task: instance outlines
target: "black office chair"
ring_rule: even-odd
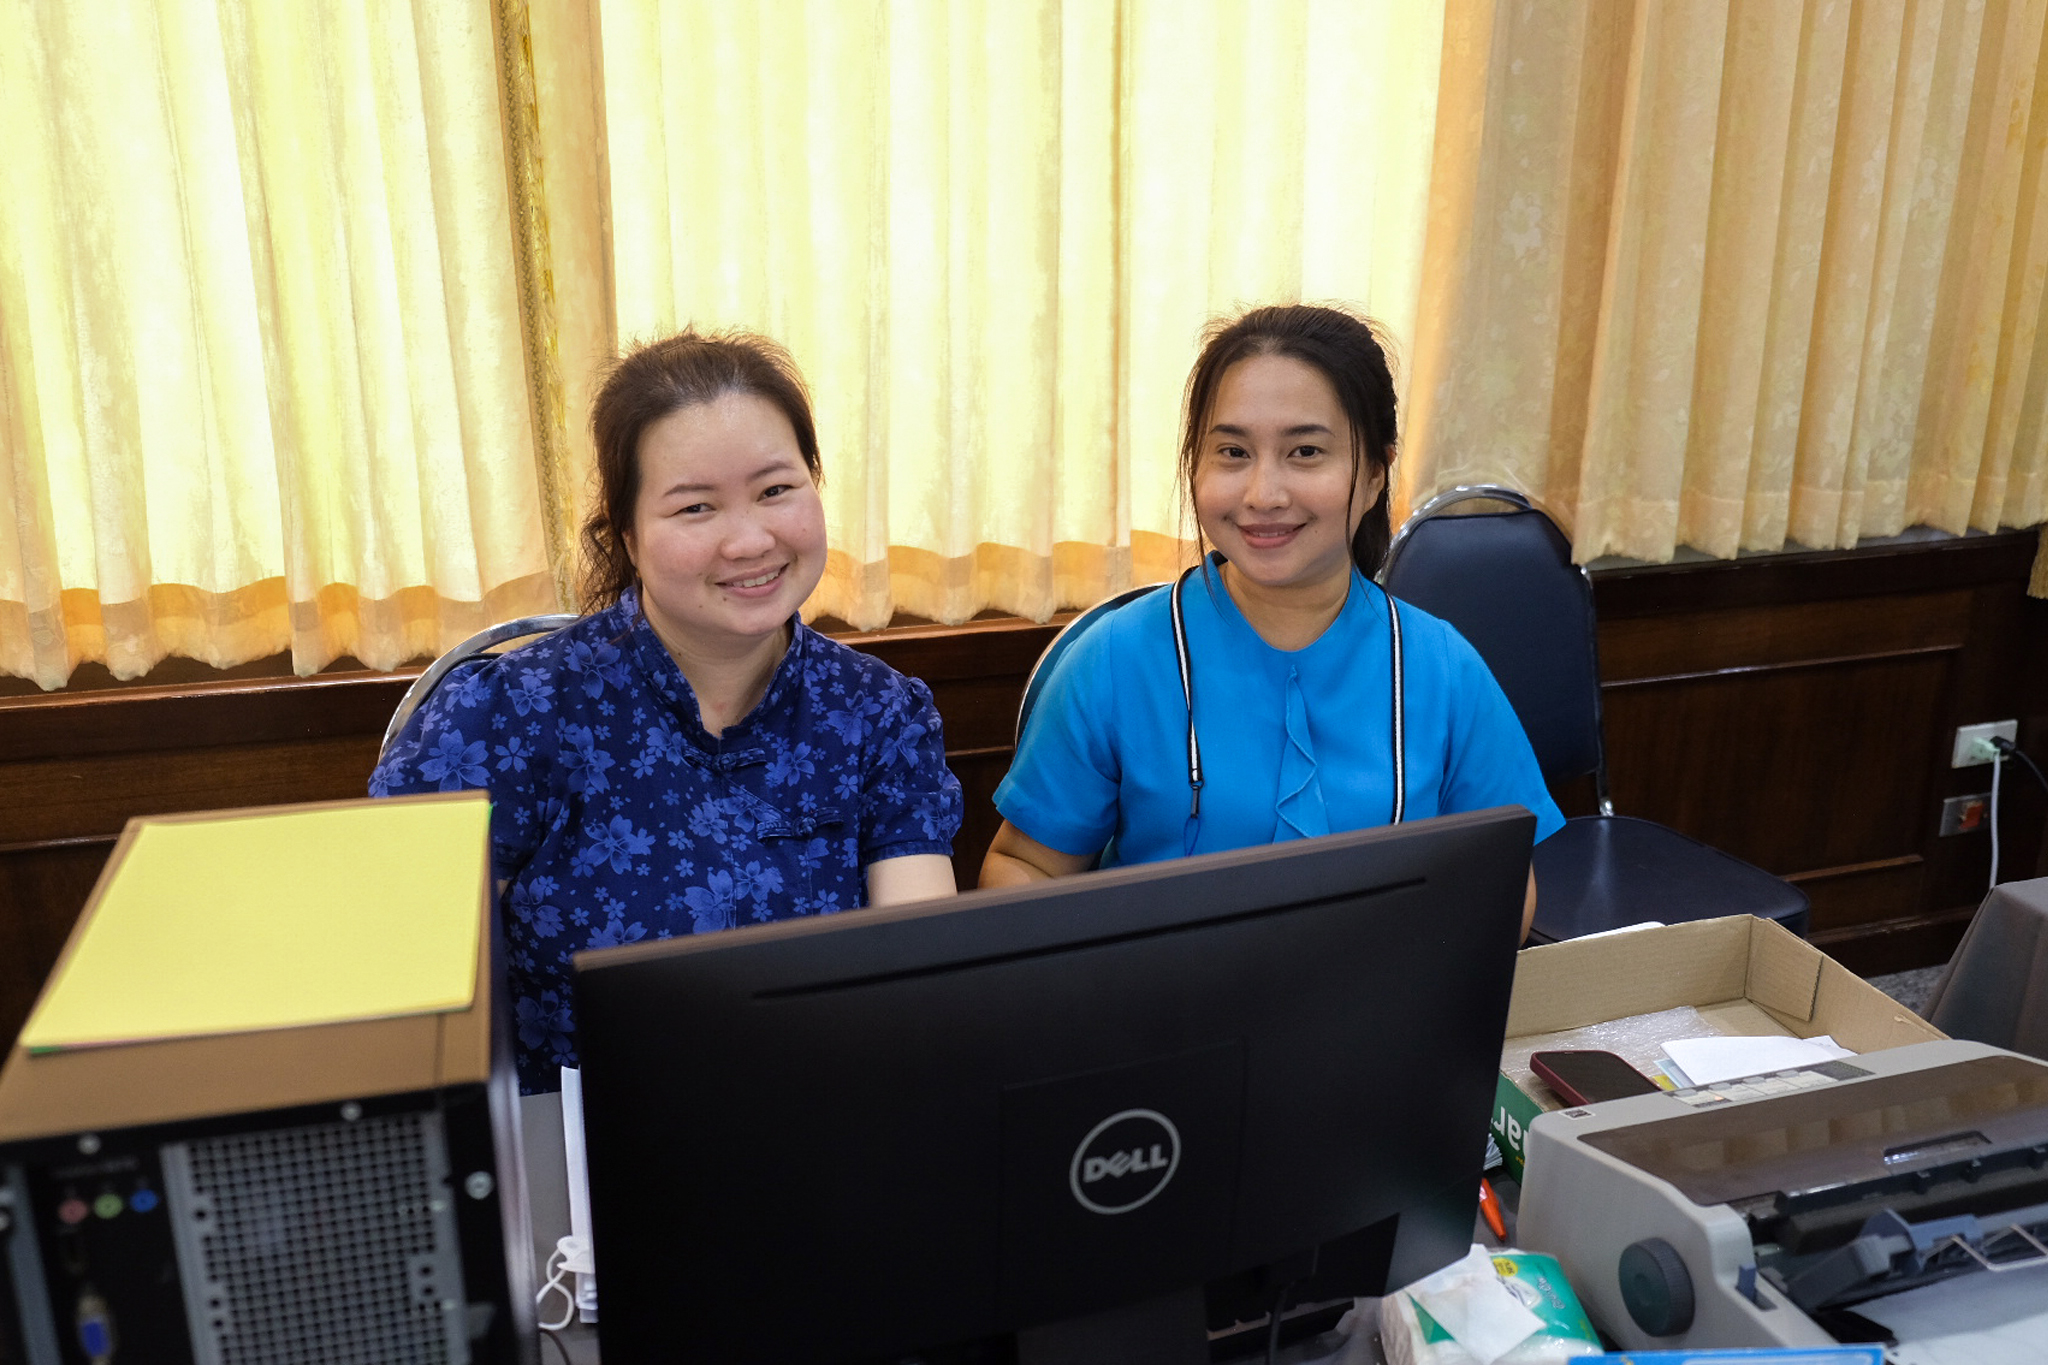
[[[1457,487],[1433,498],[1409,518],[1393,541],[1380,581],[1391,595],[1451,622],[1485,659],[1523,725],[1550,786],[1593,775],[1600,814],[1576,818],[1534,850],[1538,903],[1532,942],[1559,941],[1645,921],[1673,923],[1744,912],[1772,920],[1804,937],[1810,904],[1803,892],[1779,878],[1658,823],[1614,814],[1608,790],[1602,734],[1595,613],[1589,576],[1571,561],[1569,543],[1552,520],[1519,492],[1495,485]],[[1448,509],[1475,499],[1507,504],[1508,510],[1444,515]]]
[[[580,616],[569,612],[521,618],[489,627],[469,637],[442,654],[407,688],[388,724],[380,745],[379,762],[413,715],[439,685],[458,667],[499,645],[533,636],[545,635],[580,620]]]

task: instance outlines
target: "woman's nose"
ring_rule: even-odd
[[[1282,506],[1288,501],[1283,469],[1276,463],[1264,458],[1254,458],[1246,488],[1246,500],[1249,505],[1263,508]]]
[[[721,547],[724,556],[737,561],[757,557],[771,549],[774,543],[774,536],[758,517],[749,512],[743,512],[728,523]]]

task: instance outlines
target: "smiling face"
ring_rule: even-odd
[[[639,491],[626,547],[641,584],[641,605],[657,634],[673,655],[734,657],[773,642],[819,581],[825,564],[826,542],[822,503],[789,420],[775,404],[753,393],[732,391],[709,402],[683,407],[645,426],[638,445]]]
[[[1221,377],[1193,465],[1193,501],[1202,532],[1240,574],[1263,589],[1323,589],[1350,576],[1352,534],[1384,489],[1386,473],[1356,451],[1352,427],[1332,386],[1315,367],[1285,355],[1257,354],[1233,364]]]

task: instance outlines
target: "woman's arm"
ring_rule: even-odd
[[[1025,885],[1035,881],[1087,871],[1091,860],[1084,856],[1065,853],[1034,840],[1005,820],[997,832],[982,866],[979,884],[982,888]]]
[[[1526,943],[1532,928],[1537,901],[1537,886],[1532,868],[1528,875],[1521,929],[1521,942]]]
[[[909,854],[883,859],[869,864],[865,869],[868,904],[877,906],[949,896],[957,893],[951,860],[940,854]]]

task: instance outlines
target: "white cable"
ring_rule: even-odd
[[[544,1268],[546,1280],[535,1296],[536,1308],[542,1307],[550,1293],[559,1293],[567,1304],[564,1316],[557,1322],[541,1321],[537,1324],[542,1330],[552,1332],[566,1329],[576,1317],[578,1306],[575,1293],[565,1279],[579,1267],[573,1264],[581,1256],[587,1264],[587,1246],[579,1239],[566,1236],[559,1239]]]
[[[1989,888],[1994,890],[1998,883],[1998,871],[2000,858],[1999,821],[2000,777],[2005,756],[2003,751],[1994,748],[1992,787],[1990,795],[1989,814],[1991,841],[1991,855]]]

